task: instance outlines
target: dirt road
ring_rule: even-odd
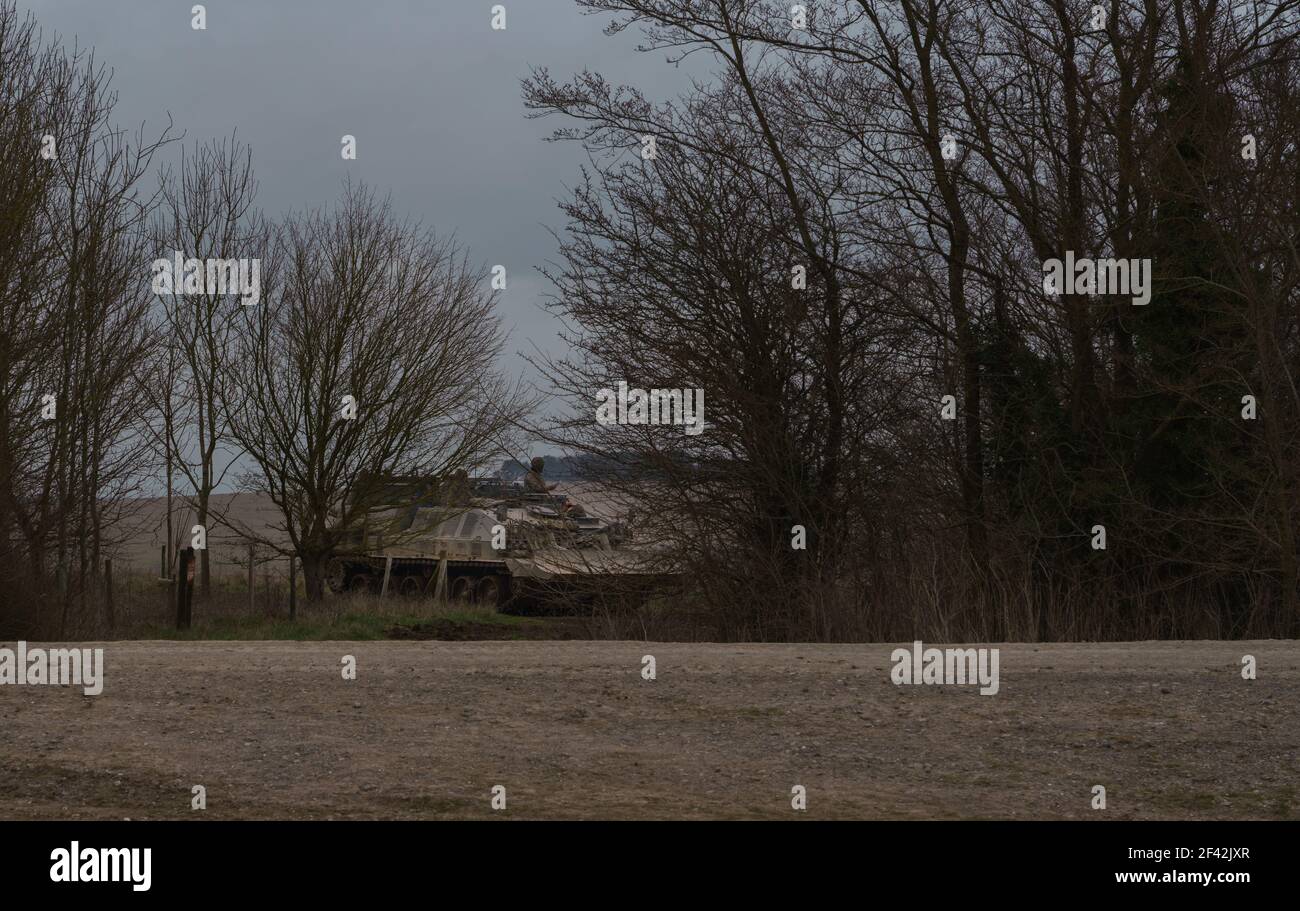
[[[1294,642],[1210,642],[1000,646],[1000,692],[984,697],[972,686],[894,686],[890,679],[892,645],[723,645],[593,642],[163,643],[105,643],[105,691],[97,698],[60,686],[0,686],[0,818],[628,818],[1299,818],[1300,814],[1300,645]],[[1242,680],[1239,662],[1246,653],[1258,659],[1258,680]],[[794,785],[807,788],[807,813],[790,808]],[[207,810],[190,810],[193,785],[206,787]],[[1107,809],[1091,810],[1093,785],[1106,787]],[[342,679],[342,656],[356,656],[357,680]],[[506,810],[489,807],[493,785],[506,788]],[[657,680],[642,679],[642,655],[655,656]]]

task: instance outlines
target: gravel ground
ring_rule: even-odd
[[[0,819],[307,818],[968,818],[1219,819],[1300,818],[1300,644],[1293,642],[1182,642],[1000,646],[1000,692],[982,697],[973,686],[894,686],[890,679],[892,645],[733,645],[626,642],[419,642],[107,643],[104,694],[86,698],[78,687],[0,685]],[[1239,663],[1246,653],[1258,659],[1258,680],[1242,680]],[[807,788],[807,813],[790,808],[794,785]],[[191,786],[206,787],[207,810],[191,810]],[[342,679],[343,655],[356,656],[357,680]],[[1092,810],[1092,787],[1106,786],[1107,809]],[[641,658],[656,658],[657,680],[643,680]],[[489,806],[494,785],[506,787],[506,809]]]

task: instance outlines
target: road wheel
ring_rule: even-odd
[[[359,593],[369,593],[375,590],[374,578],[370,573],[361,572],[353,575],[350,580],[349,591]]]
[[[423,593],[424,585],[424,579],[418,575],[407,575],[402,578],[399,588],[399,592],[403,597],[417,598]]]
[[[486,576],[479,580],[476,590],[477,603],[482,607],[493,610],[497,610],[503,601],[504,587],[500,578],[496,576]]]
[[[452,578],[450,586],[449,597],[452,602],[467,605],[473,601],[474,581],[470,576],[460,576]]]

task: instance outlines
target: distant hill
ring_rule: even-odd
[[[546,479],[553,482],[580,481],[596,481],[617,476],[653,477],[659,473],[641,461],[635,453],[625,452],[606,457],[586,454],[573,456],[544,455],[545,464],[543,473]],[[495,476],[508,483],[518,482],[528,470],[528,466],[515,459],[508,459],[503,461]]]
[[[549,481],[570,481],[589,476],[592,466],[597,464],[592,457],[582,456],[569,457],[552,455],[544,456],[545,464],[543,474]],[[515,459],[509,459],[502,462],[495,476],[509,482],[519,481],[527,472],[528,466]]]

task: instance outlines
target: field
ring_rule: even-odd
[[[734,645],[572,641],[105,642],[106,686],[98,698],[59,686],[0,686],[0,819],[593,818],[951,818],[1212,819],[1300,818],[1300,714],[1300,651],[1290,642],[1183,642],[1001,646],[1001,688],[997,696],[979,696],[974,686],[893,686],[889,678],[891,645]],[[1258,659],[1259,679],[1242,680],[1239,660],[1246,653]],[[791,809],[791,787],[807,788],[807,813]],[[206,787],[207,810],[191,810],[193,785]],[[1093,785],[1106,787],[1107,809],[1091,809]],[[642,655],[656,658],[657,680],[642,679]],[[344,655],[356,656],[357,680],[342,679]],[[506,809],[489,807],[494,785],[506,787]]]
[[[283,518],[269,497],[262,493],[216,493],[211,497],[207,536],[212,576],[243,582],[247,576],[247,542],[250,536],[288,546],[288,538],[281,529]],[[109,530],[105,554],[114,559],[116,572],[121,576],[141,574],[155,579],[160,573],[160,550],[166,542],[166,500],[162,498],[143,498],[127,501],[122,515]],[[578,499],[590,513],[601,515],[618,515],[618,510],[608,495],[594,485],[562,481],[556,485],[557,492]],[[173,534],[178,547],[188,546],[197,513],[178,496],[173,503]],[[258,582],[268,575],[278,580],[287,574],[287,563],[264,546],[259,548],[255,557]]]

